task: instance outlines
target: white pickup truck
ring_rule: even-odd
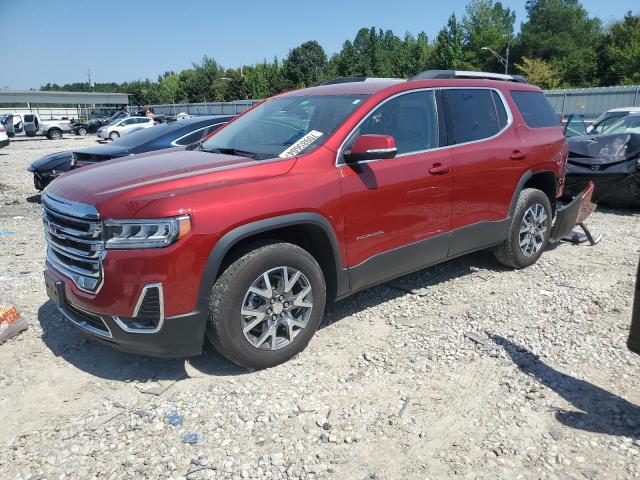
[[[61,139],[64,132],[65,133],[70,133],[72,128],[70,120],[60,120],[56,119],[46,120],[42,120],[38,113],[30,113],[28,114],[23,114],[23,131],[25,136],[46,136],[49,140]]]

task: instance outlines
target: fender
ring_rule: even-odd
[[[251,236],[284,227],[296,225],[307,225],[311,224],[320,227],[327,235],[330,241],[335,264],[336,278],[336,298],[343,298],[349,294],[349,277],[348,270],[342,265],[339,247],[334,231],[329,221],[323,216],[316,213],[307,212],[284,215],[269,218],[242,225],[231,230],[222,236],[210,253],[201,279],[197,304],[199,311],[207,312],[210,295],[224,257],[238,242]]]
[[[532,177],[534,173],[530,170],[527,170],[521,177],[517,184],[513,194],[509,210],[508,218],[506,219],[510,219],[513,217],[519,196],[524,187],[525,183]]]

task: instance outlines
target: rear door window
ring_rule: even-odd
[[[444,93],[448,107],[447,125],[449,144],[459,144],[484,139],[494,136],[502,129],[491,89],[447,89]],[[506,111],[502,115],[506,118]]]
[[[531,128],[552,127],[556,127],[560,125],[559,120],[550,104],[542,92],[516,91],[511,91],[511,95],[518,109],[522,115],[526,124]]]

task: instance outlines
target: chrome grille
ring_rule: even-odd
[[[102,228],[98,213],[93,206],[58,198],[44,192],[42,196],[43,212],[43,220],[45,227],[45,236],[48,244],[47,259],[51,266],[65,275],[71,278],[80,289],[89,292],[96,292],[102,284],[102,261],[103,255]]]

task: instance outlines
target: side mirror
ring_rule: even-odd
[[[379,159],[386,159],[395,157],[397,153],[397,148],[395,140],[391,135],[366,134],[357,137],[350,151],[343,152],[346,163],[355,163],[361,161]]]

